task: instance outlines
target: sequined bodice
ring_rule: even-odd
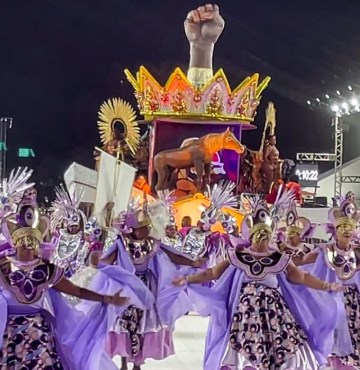
[[[142,241],[137,241],[125,239],[126,248],[128,253],[129,253],[130,257],[135,265],[139,265],[143,264],[149,260],[156,252],[156,242],[153,238],[149,238]]]
[[[249,280],[261,280],[265,278],[268,274],[277,274],[283,272],[287,267],[291,260],[292,255],[287,253],[282,253],[277,251],[270,253],[258,254],[254,254],[245,251],[237,252],[233,249],[227,251],[230,262],[235,266],[243,270]]]
[[[163,245],[164,244],[173,248],[177,251],[181,253],[182,249],[183,240],[180,234],[176,234],[176,236],[174,237],[167,237],[169,236],[164,237],[163,241]]]
[[[360,270],[360,247],[353,246],[347,251],[340,250],[335,244],[330,244],[325,247],[325,255],[326,261],[331,269],[335,271],[339,279],[343,280],[347,280],[351,279],[354,275],[356,271]]]
[[[201,232],[196,229],[192,229],[187,235],[184,240],[182,250],[182,252],[188,255],[193,259],[195,259],[199,257],[203,257],[206,252],[206,239],[209,234],[210,233],[205,232]]]
[[[25,304],[30,304],[39,300],[47,289],[52,285],[57,283],[63,276],[63,269],[60,268],[53,264],[46,263],[38,259],[37,263],[23,266],[16,266],[15,264],[11,264],[11,270],[6,274],[0,273],[2,285],[11,292],[18,302]]]

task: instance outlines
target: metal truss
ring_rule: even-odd
[[[299,161],[316,161],[331,162],[335,161],[336,157],[336,155],[331,153],[297,153],[296,158]]]
[[[333,119],[333,123],[335,128],[335,156],[336,154],[334,169],[334,193],[335,197],[340,197],[342,192],[342,186],[343,178],[342,174],[343,160],[343,129],[342,122],[338,116]]]
[[[342,176],[341,181],[343,183],[360,183],[360,176]]]

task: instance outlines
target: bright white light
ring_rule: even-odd
[[[349,85],[348,87],[349,91],[352,91],[352,86]]]
[[[310,105],[311,105],[311,101],[309,100],[307,100],[307,104]]]
[[[336,94],[340,96],[341,94],[339,90],[338,91],[337,89]]]
[[[332,107],[331,105],[331,110],[334,112],[338,112],[339,110],[339,106],[337,105],[333,105]]]
[[[348,103],[344,102],[343,104],[342,102],[342,108],[346,110],[350,109],[349,108]]]
[[[356,106],[360,103],[358,103],[358,99],[354,98],[353,99],[352,98],[350,102],[352,106]]]
[[[319,104],[320,103],[320,99],[318,98],[316,98],[316,100]]]
[[[328,99],[330,99],[330,96],[327,94],[325,94],[325,98]]]

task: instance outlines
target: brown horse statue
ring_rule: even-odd
[[[210,181],[211,163],[214,154],[223,149],[233,150],[239,154],[243,153],[245,149],[228,127],[223,133],[209,134],[193,141],[184,147],[160,152],[154,156],[154,168],[157,173],[158,178],[155,190],[164,190],[169,188],[169,184],[174,170],[188,169],[194,167],[196,171],[197,181],[196,183],[198,191],[201,191],[203,174],[205,174],[205,183],[209,185]]]

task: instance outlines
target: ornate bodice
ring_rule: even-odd
[[[74,235],[70,234],[66,232],[62,231],[56,244],[55,252],[53,258],[54,263],[59,266],[66,270],[66,274],[70,276],[74,274],[78,269],[84,265],[87,254],[87,248],[85,243],[83,239],[82,232]]]
[[[196,229],[192,229],[186,236],[184,239],[182,248],[182,252],[188,255],[193,259],[204,256],[206,252],[206,239],[209,234],[209,232],[202,232]]]
[[[268,274],[278,274],[284,271],[290,263],[292,255],[288,253],[282,253],[278,251],[266,253],[253,253],[250,251],[237,251],[234,249],[229,249],[227,252],[230,262],[236,267],[243,270],[249,280],[261,280],[265,278]]]
[[[34,262],[22,265],[18,263],[11,263],[11,269],[6,274],[2,273],[0,275],[1,283],[5,289],[11,292],[18,302],[25,304],[31,304],[41,299],[44,293],[53,285],[60,281],[64,273],[63,269],[51,263],[46,263],[41,260],[35,260]]]
[[[284,252],[291,254],[295,257],[302,257],[311,252],[314,250],[314,247],[310,244],[305,243],[301,242],[300,244],[295,247],[291,246],[290,244],[284,243],[281,244],[281,251]]]
[[[356,271],[360,270],[360,247],[352,245],[350,249],[346,251],[339,249],[335,243],[331,244],[327,244],[324,250],[325,258],[328,265],[331,269],[335,271],[339,279],[343,280],[347,280],[351,279],[354,275]]]
[[[183,238],[182,237],[178,232],[175,237],[172,238],[167,236],[164,237],[163,242],[164,244],[173,248],[177,251],[180,252],[182,251]]]
[[[149,260],[156,252],[157,243],[155,239],[151,238],[148,238],[142,241],[136,241],[126,238],[124,240],[126,247],[128,253],[129,253],[130,257],[135,265],[139,265],[143,264]]]

